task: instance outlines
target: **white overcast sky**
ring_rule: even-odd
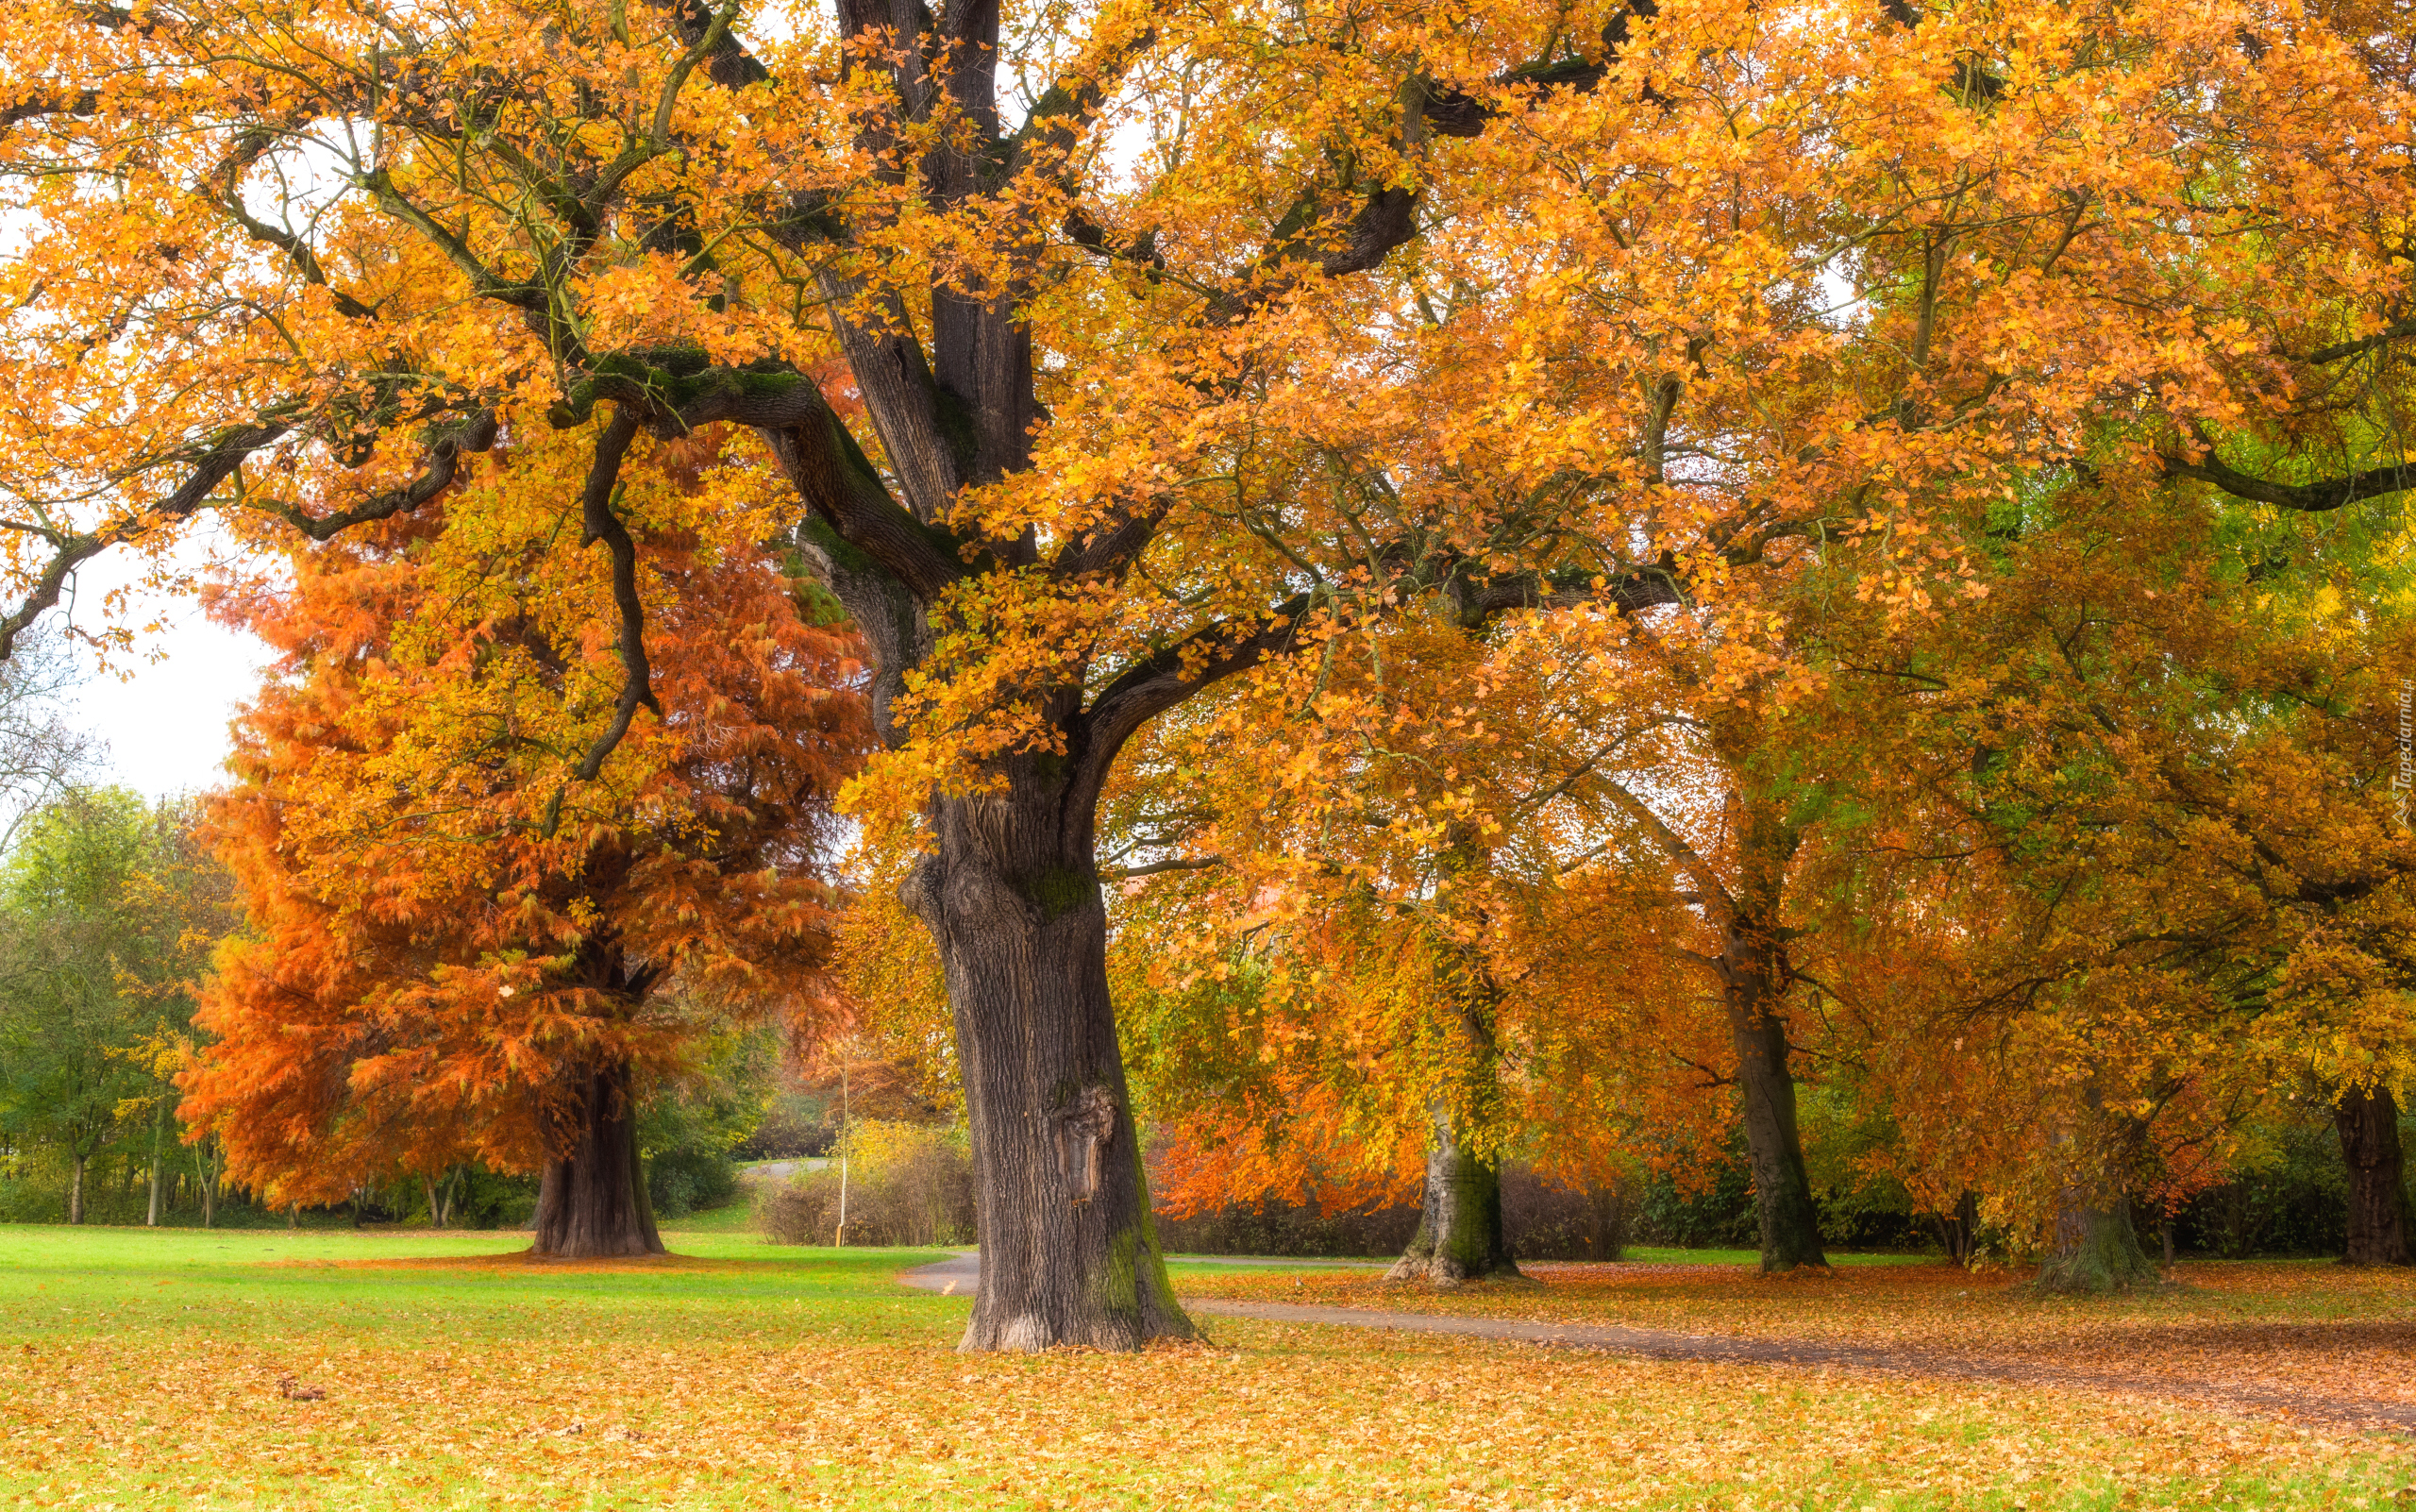
[[[75,723],[109,743],[109,771],[104,778],[155,798],[215,787],[226,780],[221,764],[230,749],[227,726],[237,705],[251,698],[271,655],[263,642],[210,622],[192,596],[140,595],[124,622],[138,628],[138,644],[131,653],[112,656],[112,668],[91,677],[76,693]],[[139,577],[134,560],[115,551],[84,565],[76,586],[76,624],[97,628],[98,606],[107,593]],[[205,535],[186,544],[176,554],[179,566],[199,567],[222,540]],[[162,630],[146,634],[139,629],[156,617],[165,622]]]

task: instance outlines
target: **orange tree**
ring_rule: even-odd
[[[1453,615],[1427,613],[1328,640],[1317,654],[1266,667],[1145,735],[1110,794],[1105,822],[1121,887],[1111,955],[1126,1027],[1155,1107],[1176,1126],[1174,1201],[1185,1207],[1302,1189],[1348,1203],[1389,1191],[1405,1160],[1423,1165],[1424,1220],[1393,1275],[1452,1282],[1516,1269],[1502,1233],[1498,1168],[1513,1148],[1567,1169],[1604,1154],[1603,1127],[1565,1116],[1588,1078],[1573,1047],[1617,1030],[1539,984],[1566,985],[1535,959],[1608,945],[1567,940],[1565,872],[1592,866],[1602,834],[1602,769],[1648,758],[1661,721],[1626,722],[1600,654],[1624,635],[1616,616],[1580,606],[1472,629]]]
[[[2398,428],[2343,426],[2396,391],[2340,380],[2390,361],[2407,337],[2405,39],[2362,11],[2160,3],[2041,13],[2026,6],[1775,10],[1762,4],[1152,6],[847,3],[819,11],[464,0],[420,8],[41,0],[11,12],[0,62],[8,213],[25,230],[7,270],[8,635],[54,601],[76,563],[120,543],[163,549],[180,521],[220,506],[318,536],[422,507],[496,436],[553,422],[587,444],[585,533],[627,563],[614,484],[635,440],[727,421],[748,428],[878,655],[877,724],[894,748],[861,791],[865,816],[924,854],[906,889],[944,957],[982,1183],[985,1275],[967,1343],[1019,1348],[1187,1333],[1156,1262],[1106,985],[1094,808],[1118,750],[1148,720],[1323,622],[1440,591],[1481,609],[1530,600],[1550,573],[1633,600],[1724,594],[1742,564],[1862,542],[1874,593],[1916,606],[1955,569],[1923,513],[1996,497],[2012,470],[2064,462],[2195,475],[2300,509],[2395,490]],[[655,719],[640,596],[615,592],[622,679],[612,713],[556,756],[559,785],[603,782],[619,739]],[[2283,434],[2282,464],[2247,469],[2234,432]],[[833,407],[834,362],[864,407],[861,431]]]
[[[831,797],[868,742],[851,640],[807,619],[780,563],[747,546],[707,547],[689,527],[734,506],[678,455],[633,460],[616,505],[646,549],[650,680],[661,719],[625,741],[604,777],[567,798],[554,778],[563,739],[609,714],[618,658],[584,554],[562,534],[561,452],[539,445],[477,468],[438,504],[292,556],[292,579],[227,596],[221,610],[282,653],[271,680],[238,726],[237,783],[213,803],[215,841],[239,880],[253,929],[226,946],[196,1022],[215,1037],[185,1078],[187,1119],[223,1141],[229,1174],[276,1204],[337,1199],[366,1178],[437,1175],[470,1158],[505,1169],[543,1169],[535,1250],[559,1256],[661,1252],[638,1163],[636,1102],[732,1016],[820,1013],[834,898],[819,868],[833,843]]]

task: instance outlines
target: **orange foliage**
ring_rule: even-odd
[[[517,540],[475,529],[450,505],[294,555],[291,589],[226,599],[222,611],[280,650],[277,673],[239,725],[238,784],[211,811],[216,843],[243,886],[256,932],[226,949],[198,1020],[219,1037],[187,1084],[186,1117],[225,1138],[230,1175],[283,1201],[326,1201],[372,1170],[436,1171],[470,1156],[505,1168],[533,1167],[559,1142],[564,1100],[580,1071],[625,1067],[646,1080],[678,1073],[697,1033],[735,1014],[824,1015],[834,894],[817,868],[835,838],[830,798],[868,742],[852,642],[802,617],[793,582],[757,548],[677,529],[677,512],[697,490],[697,454],[669,447],[624,507],[651,506],[661,529],[646,540],[649,650],[663,718],[623,745],[600,781],[566,805],[541,747],[547,724],[579,716],[581,665],[616,655],[591,597],[564,591],[590,564],[542,513]],[[545,495],[547,457],[538,453],[485,468],[468,489]]]

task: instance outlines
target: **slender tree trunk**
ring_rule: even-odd
[[[846,1242],[847,1219],[851,1165],[848,1139],[851,1118],[850,1112],[848,1067],[842,1065],[843,1111],[839,1140],[841,1169],[837,1220],[834,1235],[834,1247],[844,1247]]]
[[[196,1184],[199,1191],[203,1226],[206,1230],[214,1226],[214,1204],[215,1185],[209,1166],[205,1141],[194,1146],[194,1156],[196,1164]]]
[[[68,1207],[68,1220],[71,1225],[81,1225],[84,1221],[85,1214],[84,1192],[88,1157],[80,1152],[73,1155]]]
[[[593,1258],[665,1253],[654,1223],[637,1149],[636,1116],[629,1068],[625,1065],[587,1073],[579,1084],[566,1148],[545,1167],[541,1184],[533,1253],[549,1258]]]
[[[1194,1330],[1174,1301],[1154,1230],[1104,969],[1105,917],[1091,854],[1089,802],[1065,803],[1058,787],[1032,771],[1015,771],[1006,794],[940,801],[935,812],[938,848],[910,877],[903,899],[932,931],[946,969],[975,1157],[982,1277],[964,1349],[1030,1352],[1064,1345],[1132,1350],[1152,1337],[1194,1337]]]
[[[2356,1266],[2416,1264],[2411,1252],[2406,1186],[2406,1168],[2399,1128],[2399,1109],[2390,1088],[2378,1084],[2367,1089],[2345,1092],[2336,1103],[2336,1123],[2349,1176],[2347,1239],[2342,1263]]]
[[[167,1115],[164,1100],[155,1116],[154,1137],[150,1154],[146,1226],[155,1227],[159,1225],[162,1215],[162,1144]]]
[[[1423,1203],[1419,1225],[1406,1251],[1386,1274],[1390,1281],[1423,1281],[1447,1286],[1470,1280],[1520,1274],[1504,1242],[1499,1161],[1469,1152],[1454,1128],[1449,1110],[1439,1105],[1433,1109]]]
[[[1760,1226],[1762,1269],[1766,1274],[1827,1265],[1798,1126],[1795,1089],[1789,1067],[1787,1022],[1781,1012],[1787,978],[1785,965],[1769,940],[1772,931],[1735,929],[1720,963],[1733,1042],[1736,1051],[1739,1109],[1747,1141]]]
[[[1959,1195],[1952,1214],[1939,1214],[1937,1220],[1949,1258],[1956,1266],[1967,1268],[1971,1266],[1976,1248],[1977,1210],[1977,1194],[1967,1190]]]

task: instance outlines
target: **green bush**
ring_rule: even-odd
[[[680,1218],[692,1213],[723,1207],[735,1201],[739,1194],[737,1167],[728,1152],[720,1149],[688,1147],[661,1151],[647,1162],[648,1195],[658,1220]]]

